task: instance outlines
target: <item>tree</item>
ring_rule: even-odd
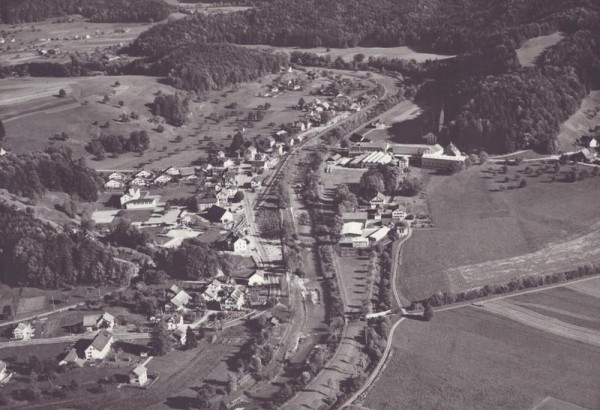
[[[227,393],[230,394],[238,389],[238,380],[236,375],[232,373],[228,373],[228,379],[227,383],[226,388]]]
[[[6,136],[6,132],[3,124],[1,120],[0,121],[0,143]]]
[[[105,104],[109,102],[110,101],[110,97],[107,95],[106,94],[103,98],[103,103],[105,103]]]
[[[525,179],[521,179],[519,186],[521,188],[525,188],[527,185],[527,181]]]
[[[157,323],[154,328],[152,332],[151,339],[152,351],[153,355],[162,356],[168,353],[172,348],[172,343],[168,331],[163,323]]]
[[[119,106],[122,107],[125,105],[124,101],[122,100],[121,99],[118,103]]]
[[[482,165],[488,161],[489,157],[489,156],[486,151],[484,151],[482,150],[479,154],[479,161]]]
[[[304,98],[302,96],[298,101],[298,107],[302,109],[305,106],[306,102]]]
[[[412,178],[405,178],[400,185],[400,194],[407,196],[414,196],[419,193],[422,189],[422,183],[418,178],[414,177]]]
[[[431,321],[433,317],[434,313],[434,311],[430,304],[426,304],[424,309],[423,318],[424,321]]]
[[[210,403],[210,399],[215,395],[214,389],[211,385],[205,384],[198,390],[197,397],[197,403],[200,409],[208,408]]]
[[[192,349],[197,347],[198,345],[198,340],[197,336],[195,332],[189,325],[186,331],[186,349]]]
[[[245,198],[243,191],[239,190],[238,190],[232,199],[233,199],[233,202],[238,203],[244,200],[244,196]]]
[[[60,89],[59,92],[59,97],[62,98],[66,97],[66,91],[64,89]]]
[[[360,53],[353,55],[353,61],[357,62],[355,63],[360,63],[364,61],[365,57],[365,55],[361,53]]]
[[[290,385],[286,382],[277,392],[275,396],[276,400],[280,403],[283,403],[290,399],[293,395],[293,392]]]

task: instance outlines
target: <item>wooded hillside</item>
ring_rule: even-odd
[[[70,14],[80,14],[94,22],[144,22],[159,21],[167,18],[171,8],[162,0],[1,0],[0,5],[0,23],[12,24],[40,21],[48,18],[64,16]]]
[[[14,208],[4,203],[0,203],[0,282],[13,286],[29,286],[45,288],[54,288],[67,285],[84,284],[119,284],[129,281],[129,266],[116,262],[108,250],[100,243],[81,232],[69,234],[37,219],[28,213]]]

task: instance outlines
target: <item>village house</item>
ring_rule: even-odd
[[[64,366],[68,364],[73,363],[81,367],[85,364],[85,360],[79,357],[78,353],[76,348],[70,348],[59,362],[59,366]]]
[[[262,307],[263,306],[267,304],[268,300],[268,295],[263,292],[255,288],[256,289],[250,289],[247,296],[247,304],[252,308]]]
[[[256,177],[250,181],[250,185],[252,189],[256,189],[262,186],[262,178]]]
[[[128,203],[132,201],[140,199],[141,195],[140,189],[138,188],[130,188],[120,198],[120,203],[122,207],[125,207],[127,203]]]
[[[250,245],[249,241],[245,238],[234,236],[230,242],[230,250],[231,250],[236,253],[242,253],[248,251]]]
[[[226,156],[225,152],[221,150],[219,150],[216,154],[217,158],[222,159],[224,159]]]
[[[196,173],[196,169],[193,167],[183,167],[179,169],[180,173],[180,178],[187,181],[197,179]]]
[[[142,363],[132,370],[129,376],[130,384],[136,386],[144,386],[148,380],[147,369]]]
[[[257,151],[256,147],[252,146],[247,147],[244,153],[244,158],[247,160],[254,160],[256,156],[258,151]]]
[[[394,221],[395,222],[402,220],[403,220],[407,217],[407,213],[403,210],[401,208],[397,208],[392,211],[392,218]]]
[[[148,184],[148,182],[144,179],[139,177],[135,177],[130,183],[130,185],[135,186],[147,186]]]
[[[245,302],[245,298],[243,290],[238,286],[234,286],[233,290],[225,300],[224,305],[225,310],[241,310]]]
[[[104,184],[104,188],[109,189],[122,189],[124,186],[123,182],[122,182],[118,180],[111,179]]]
[[[218,206],[212,206],[208,211],[205,218],[212,222],[227,223],[233,222],[233,214],[225,209]]]
[[[109,332],[105,330],[101,330],[95,337],[89,346],[85,350],[85,358],[88,360],[103,360],[108,354],[114,341],[113,335]]]
[[[262,286],[266,284],[265,275],[263,271],[255,271],[248,279],[248,285],[249,287]]]
[[[235,163],[232,159],[228,158],[226,158],[226,159],[222,161],[221,167],[224,168],[229,168],[234,166],[235,164]]]
[[[203,211],[210,208],[210,207],[215,206],[218,204],[218,200],[216,196],[214,195],[208,195],[210,196],[200,197],[202,198],[197,198],[197,204],[199,211]]]
[[[175,341],[179,342],[181,346],[185,346],[187,341],[187,335],[186,328],[178,328],[173,331],[172,336],[175,340]]]
[[[112,173],[108,176],[109,181],[110,180],[124,181],[125,177],[122,173],[116,172]]]
[[[4,148],[0,147],[0,157],[5,156],[6,154],[6,150],[5,152]]]
[[[29,340],[33,337],[34,333],[34,328],[28,323],[22,322],[17,325],[13,331],[13,337],[16,339],[25,341]]]
[[[159,185],[163,185],[169,182],[173,179],[171,175],[164,173],[166,174],[163,174],[154,179],[154,184]]]
[[[163,318],[165,325],[166,323],[167,330],[174,330],[183,325],[183,316],[177,313],[172,315],[168,315],[164,318]]]
[[[115,325],[115,320],[114,316],[107,312],[104,312],[100,314],[83,315],[82,326],[83,331],[89,332],[94,331],[100,329],[105,329],[112,330]]]
[[[222,204],[225,205],[227,204],[229,200],[229,196],[228,191],[227,189],[222,189],[218,191],[215,196],[218,204]]]
[[[144,170],[142,169],[133,176],[136,178],[140,178],[149,179],[153,177],[153,173],[147,170]]]
[[[172,176],[180,176],[181,174],[179,169],[173,166],[170,167],[164,171],[164,175],[165,174]]]
[[[383,206],[387,201],[387,200],[386,196],[381,193],[377,193],[377,195],[372,198],[369,202],[371,210],[372,209],[376,209]]]

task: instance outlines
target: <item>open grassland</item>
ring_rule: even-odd
[[[564,38],[564,33],[557,32],[550,35],[540,36],[532,38],[526,41],[523,46],[516,50],[517,56],[521,65],[524,66],[534,66],[537,59],[546,49],[555,45]]]
[[[406,46],[400,47],[391,47],[387,48],[381,47],[356,47],[337,49],[329,49],[324,47],[314,48],[278,47],[275,49],[290,53],[294,51],[307,52],[314,53],[320,56],[330,56],[332,61],[339,57],[348,62],[352,61],[355,55],[363,54],[367,60],[369,57],[408,60],[415,60],[418,64],[430,60],[441,60],[456,57],[452,55],[446,55],[425,53],[417,52]],[[250,46],[253,47],[270,48],[272,47],[260,45],[262,46]]]
[[[68,53],[83,52],[93,52],[97,48],[102,49],[130,42],[153,25],[149,23],[95,23],[86,21],[82,16],[69,16],[72,21],[68,23],[67,18],[55,18],[35,23],[14,25],[0,24],[0,30],[7,42],[0,49],[0,63],[12,65],[37,61],[59,62],[64,61],[69,61]],[[62,53],[56,56],[48,57],[40,56],[37,50],[43,49],[59,49]],[[81,39],[74,39],[77,35]]]
[[[598,135],[600,128],[600,91],[592,91],[584,98],[578,111],[573,114],[562,126],[560,132],[557,137],[558,147],[559,151],[569,152],[577,150],[580,148],[576,145],[576,141],[583,136]]]
[[[413,300],[429,297],[437,291],[462,291],[488,284],[502,284],[522,275],[553,273],[572,269],[585,263],[600,261],[598,225],[600,211],[595,204],[599,198],[600,178],[592,178],[574,183],[549,182],[550,175],[524,176],[528,183],[525,188],[497,191],[505,176],[493,177],[486,172],[488,165],[472,168],[450,177],[432,175],[427,190],[431,214],[437,230],[416,231],[405,246],[399,280],[403,294]],[[511,178],[525,168],[521,167],[510,167],[509,174]],[[528,165],[535,170],[536,165]]]
[[[528,409],[545,398],[551,397],[589,409],[600,408],[600,396],[597,387],[597,380],[600,375],[600,347],[579,342],[508,318],[470,307],[437,313],[432,322],[427,323],[409,320],[402,324],[394,339],[395,351],[382,376],[367,397],[366,405],[373,410],[404,408],[417,409]]]

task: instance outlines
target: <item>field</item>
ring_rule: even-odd
[[[45,20],[34,24],[8,25],[4,24],[0,25],[0,30],[5,33],[4,38],[8,41],[0,49],[0,63],[11,64],[18,64],[36,61],[43,61],[56,62],[69,61],[68,52],[93,52],[97,48],[102,49],[127,43],[135,39],[144,31],[152,26],[148,23],[96,23],[85,21],[83,16],[69,16],[73,20],[69,23],[66,18]],[[42,49],[60,49],[61,54],[49,57],[42,56],[36,51]],[[76,36],[82,38],[76,40]],[[14,38],[15,42],[9,42]],[[50,40],[51,38],[60,40]],[[89,34],[90,38],[86,38]]]
[[[556,32],[550,35],[541,36],[532,38],[526,41],[523,46],[516,50],[519,61],[522,66],[534,66],[537,58],[548,48],[556,44],[565,37],[563,33]]]
[[[348,306],[351,311],[360,311],[363,304],[369,297],[370,282],[372,281],[371,273],[373,264],[371,258],[367,256],[362,257],[360,256],[337,256],[339,271],[342,276],[343,284],[343,289]]]
[[[305,48],[277,47],[277,50],[284,51],[290,53],[294,51],[307,52],[314,53],[320,56],[330,55],[332,61],[339,57],[348,62],[352,61],[356,54],[363,54],[367,60],[370,57],[378,58],[379,57],[393,59],[414,60],[419,63],[429,60],[441,60],[456,57],[452,55],[445,55],[425,53],[421,53],[413,50],[405,46],[400,47],[391,47],[387,48],[379,47],[357,47],[337,49],[328,49],[324,47],[314,48]],[[272,47],[260,45],[262,46],[249,46],[251,47],[270,48]]]
[[[498,190],[501,185],[507,188],[510,183],[503,183],[505,176],[493,176],[486,172],[490,166],[486,164],[482,167],[474,167],[451,177],[432,175],[426,190],[433,220],[437,229],[424,231],[416,230],[405,246],[399,278],[402,294],[413,300],[427,297],[438,291],[461,291],[487,284],[506,283],[523,274],[550,273],[572,269],[587,262],[598,262],[600,258],[598,226],[599,210],[593,204],[597,201],[600,178],[592,178],[574,183],[551,182],[548,173],[538,177],[522,175],[528,183],[526,188]],[[525,170],[523,166],[509,168],[510,181]],[[533,170],[537,166],[527,163]]]
[[[295,107],[301,96],[308,102],[314,99],[309,94],[313,86],[327,84],[329,80],[321,77],[313,82],[307,82],[303,91],[287,91],[274,98],[257,97],[278,76],[272,75],[252,83],[246,83],[222,92],[209,94],[206,102],[192,101],[188,125],[178,128],[163,124],[165,131],[161,133],[156,130],[157,124],[151,121],[154,117],[149,106],[158,92],[172,94],[179,91],[162,83],[153,77],[128,76],[71,78],[13,78],[0,81],[0,108],[7,133],[4,145],[15,152],[26,152],[43,148],[50,144],[66,144],[74,150],[76,156],[81,155],[89,158],[88,164],[97,170],[110,169],[130,170],[150,164],[155,168],[165,168],[172,165],[185,166],[206,155],[209,147],[218,148],[230,145],[229,137],[244,128],[246,138],[252,139],[259,135],[266,136],[277,130],[280,124],[293,123],[303,113]],[[85,151],[85,145],[92,139],[104,134],[128,135],[133,130],[147,130],[150,137],[150,149],[141,157],[132,153],[115,156],[109,155],[104,160],[96,161]],[[249,125],[243,120],[249,112],[268,102],[272,107],[264,111],[264,118]],[[119,121],[120,115],[136,112],[140,118],[126,123]],[[69,137],[67,142],[49,140],[53,135],[66,132]],[[299,72],[285,74],[283,78],[296,78],[306,82],[304,74]],[[374,86],[370,82],[350,77],[355,84],[362,83],[368,88]],[[63,98],[58,97],[59,89],[65,89],[67,95]],[[103,103],[103,96],[109,96],[110,102]],[[237,104],[237,109],[228,108],[232,103]],[[182,137],[182,141],[175,140],[178,136]],[[117,80],[121,85],[115,86]]]
[[[600,129],[600,91],[591,91],[583,100],[579,110],[570,117],[562,126],[560,132],[557,137],[559,151],[569,152],[580,149],[576,144],[577,139],[583,136],[598,135],[598,129]]]
[[[600,402],[596,381],[600,375],[600,346],[597,342],[599,310],[600,302],[599,281],[596,277],[592,282],[596,298],[574,290],[575,285],[484,303],[483,308],[466,307],[437,313],[431,323],[409,320],[401,324],[394,341],[395,351],[382,376],[368,395],[366,405],[373,410],[394,409],[401,403],[403,408],[420,409],[440,408],[449,409],[530,409],[544,400],[559,400],[589,409],[599,408]],[[579,286],[590,286],[588,280]]]

